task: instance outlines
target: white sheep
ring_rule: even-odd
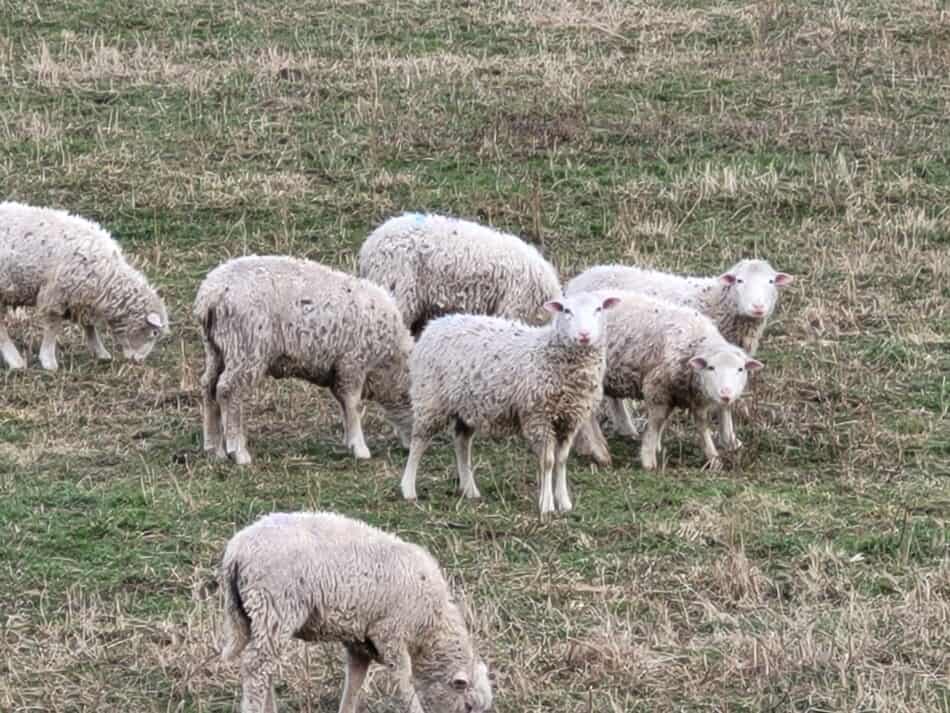
[[[223,659],[229,660],[241,655],[242,713],[277,713],[271,678],[284,646],[293,638],[309,642],[336,641],[343,644],[347,653],[344,688],[339,713],[357,713],[360,690],[371,661],[383,664],[396,674],[399,692],[410,713],[481,713],[490,709],[493,695],[486,665],[475,652],[461,612],[436,561],[426,550],[357,520],[326,512],[271,513],[235,534],[226,547],[219,574],[225,609]]]
[[[610,292],[620,297],[620,305],[607,316],[607,363],[604,381],[604,393],[607,397],[643,399],[647,412],[647,428],[642,440],[641,458],[644,469],[655,470],[663,430],[673,408],[690,409],[695,420],[709,468],[717,469],[722,466],[710,430],[710,411],[735,402],[743,393],[749,371],[762,368],[762,363],[750,357],[739,347],[725,340],[711,320],[694,309],[633,292]],[[603,437],[593,415],[584,425],[578,437],[578,446],[602,447]]]
[[[413,423],[410,451],[401,484],[405,499],[416,499],[415,479],[420,459],[434,436],[450,424],[454,425],[456,458],[461,491],[468,498],[480,497],[471,468],[471,441],[476,430],[497,433],[520,432],[525,437],[540,463],[540,514],[572,509],[566,481],[566,461],[576,432],[601,399],[605,362],[604,311],[616,305],[616,298],[584,294],[547,302],[544,307],[555,315],[551,324],[540,328],[492,316],[452,315],[434,320],[425,328],[410,358],[410,371]],[[552,494],[552,473],[556,473],[557,482]]]
[[[57,370],[56,343],[65,319],[83,325],[88,350],[97,358],[107,360],[112,357],[100,341],[98,325],[107,325],[128,360],[141,361],[149,354],[159,336],[168,331],[168,318],[163,302],[141,273],[129,265],[115,240],[97,223],[56,209],[30,206],[14,202],[0,203],[0,355],[10,369],[21,369],[27,365],[11,340],[3,320],[6,308],[35,307],[44,329],[39,356],[42,367],[48,370]]]
[[[515,319],[531,324],[543,324],[549,318],[540,305],[559,296],[561,292],[557,271],[534,248],[517,237],[471,222],[442,216],[409,213],[388,220],[373,231],[362,246],[359,255],[359,275],[381,285],[392,292],[413,335],[417,336],[428,321],[442,315],[460,313],[492,315]]]
[[[712,319],[726,340],[741,347],[751,356],[755,355],[769,318],[777,305],[779,289],[792,283],[794,277],[787,273],[775,271],[766,260],[743,259],[717,277],[686,276],[622,265],[603,265],[590,268],[572,279],[564,289],[567,295],[594,290],[629,290],[664,299],[683,306],[694,308]],[[622,401],[606,399],[616,430],[622,435],[636,435],[636,430]],[[720,416],[720,435],[722,443],[729,448],[741,445],[734,433],[731,407],[724,407]]]
[[[241,398],[265,377],[295,377],[329,388],[343,410],[344,442],[358,458],[370,458],[360,419],[361,397],[379,402],[403,442],[408,445],[411,411],[408,389],[408,356],[414,343],[391,296],[379,286],[310,261],[282,256],[250,256],[227,261],[210,272],[198,289],[193,312],[202,329],[207,364],[202,380],[204,403],[204,449],[222,458],[231,455],[238,464],[250,463],[243,423]]]

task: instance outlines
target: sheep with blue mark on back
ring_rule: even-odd
[[[359,255],[359,275],[381,285],[392,292],[410,330],[417,337],[427,322],[442,315],[460,313],[492,315],[515,319],[531,324],[543,324],[550,318],[541,306],[560,295],[561,289],[557,272],[536,249],[517,237],[473,222],[436,215],[409,213],[388,220],[374,230],[362,245]]]
[[[339,713],[357,713],[360,688],[371,662],[382,664],[394,672],[407,713],[483,713],[491,708],[493,696],[487,668],[474,649],[468,629],[437,562],[426,550],[357,520],[326,512],[270,513],[234,535],[226,547],[218,575],[224,600],[224,642],[222,656],[226,661],[240,656],[243,691],[241,713],[276,713],[276,703],[271,678],[282,651],[293,638],[309,642],[334,641],[342,643],[347,651],[346,677]]]
[[[2,317],[4,308],[35,307],[44,330],[39,357],[42,368],[57,370],[56,342],[65,320],[83,325],[88,350],[99,359],[108,360],[111,356],[100,340],[99,326],[107,325],[128,360],[141,361],[149,354],[158,338],[168,331],[168,318],[164,304],[142,273],[127,262],[119,246],[106,230],[93,221],[56,209],[6,202],[0,204],[0,355],[10,369],[22,369],[27,365],[11,340]]]

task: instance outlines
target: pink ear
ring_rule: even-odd
[[[733,285],[737,280],[736,276],[730,273],[723,273],[719,278],[720,282],[726,285]]]
[[[700,370],[705,369],[708,365],[707,360],[702,357],[697,356],[689,360],[689,364],[692,368],[696,370]]]
[[[564,308],[562,303],[556,300],[551,300],[553,301],[546,302],[543,306],[546,310],[554,314],[562,312]]]
[[[776,286],[782,287],[786,286],[792,283],[795,278],[791,275],[783,272],[775,274],[774,282]]]
[[[745,368],[750,371],[754,371],[760,369],[764,367],[763,363],[757,360],[753,359],[748,359],[745,364]]]
[[[603,301],[602,306],[603,309],[609,309],[614,307],[621,302],[620,297],[612,296],[608,297]]]

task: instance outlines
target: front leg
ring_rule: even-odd
[[[558,510],[562,512],[568,512],[572,510],[572,504],[568,490],[566,469],[567,467],[567,461],[571,447],[571,438],[556,444],[554,453],[556,481],[555,485],[554,500]]]
[[[340,374],[331,390],[341,407],[344,425],[344,443],[353,453],[356,459],[368,459],[372,456],[365,442],[361,424],[360,407],[364,381],[363,376],[346,375]]]
[[[701,407],[694,410],[694,418],[700,437],[703,450],[706,457],[706,463],[703,468],[715,471],[722,469],[722,463],[713,440],[708,408]]]
[[[401,640],[392,634],[399,626],[385,621],[369,633],[379,653],[379,660],[391,671],[395,678],[399,695],[404,704],[406,713],[425,713],[422,707],[416,690],[413,681],[412,661],[407,648]]]
[[[532,449],[539,459],[539,510],[542,518],[555,510],[552,479],[555,462],[555,443],[554,438],[545,435],[536,437],[532,442]]]
[[[719,414],[720,426],[719,436],[722,446],[727,449],[734,450],[741,448],[743,444],[737,437],[734,430],[732,407],[731,405],[725,405],[720,408]]]
[[[27,364],[16,348],[12,341],[2,320],[2,316],[0,316],[0,355],[10,369],[23,369]]]
[[[106,349],[102,343],[97,329],[94,324],[84,325],[84,331],[87,347],[91,354],[99,360],[107,361],[112,359],[111,354]]]
[[[617,398],[607,397],[606,400],[609,410],[613,427],[618,435],[634,438],[638,435],[638,431],[633,423],[627,406],[623,398]]]
[[[58,369],[58,363],[56,357],[56,342],[62,328],[62,319],[58,316],[46,314],[44,332],[39,355],[41,364],[43,368],[49,371],[54,371]]]
[[[347,654],[347,662],[344,687],[339,709],[339,713],[357,713],[358,708],[359,694],[371,660],[354,646],[346,646]]]
[[[641,460],[644,470],[655,470],[657,466],[658,456],[661,446],[661,440],[663,431],[671,410],[666,403],[647,403],[647,427],[641,442]]]

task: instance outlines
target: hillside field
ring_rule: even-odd
[[[212,581],[222,546],[236,529],[273,510],[331,509],[362,518],[430,548],[466,600],[479,646],[496,672],[497,713],[758,712],[949,713],[950,707],[950,7],[944,0],[497,0],[305,0],[301,2],[194,0],[0,0],[0,198],[65,208],[104,224],[164,294],[174,329],[143,365],[95,362],[74,326],[60,339],[60,371],[46,374],[38,366],[39,332],[26,311],[12,314],[10,331],[31,365],[17,374],[0,367],[0,712],[222,713],[238,709],[238,670],[215,656],[218,600]],[[696,432],[682,415],[665,438],[665,468],[649,475],[639,467],[637,442],[612,437],[613,468],[597,468],[575,455],[568,470],[576,511],[542,522],[537,515],[536,461],[520,439],[474,441],[475,474],[484,498],[475,504],[457,499],[451,440],[436,442],[422,463],[418,504],[402,502],[397,485],[406,457],[374,404],[363,419],[373,460],[357,463],[341,445],[342,423],[330,393],[300,382],[270,380],[246,406],[251,468],[209,462],[202,456],[199,389],[203,352],[190,304],[206,271],[230,256],[288,252],[352,271],[359,245],[376,224],[405,210],[441,212],[488,223],[534,242],[567,278],[592,264],[615,261],[717,275],[741,257],[762,257],[797,279],[784,293],[758,356],[763,362],[736,424],[745,446],[721,473],[704,472]],[[342,687],[342,646],[295,644],[277,678],[280,711],[335,713]],[[363,693],[368,713],[399,711],[389,678],[377,669]]]

